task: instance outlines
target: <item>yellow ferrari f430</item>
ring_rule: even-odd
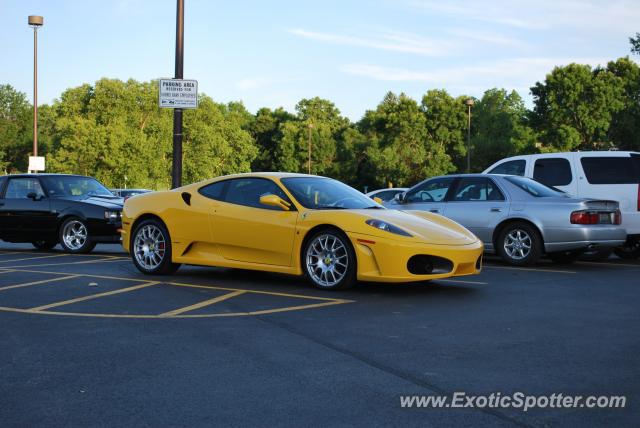
[[[474,274],[480,271],[483,246],[477,237],[460,225],[442,216],[426,212],[406,212],[387,209],[349,186],[330,178],[292,173],[252,173],[219,177],[168,191],[148,193],[133,197],[124,202],[122,242],[138,269],[147,274],[166,274],[174,272],[181,264],[186,264],[249,269],[306,276],[317,287],[323,289],[337,289],[349,287],[357,280],[383,282],[410,282]]]

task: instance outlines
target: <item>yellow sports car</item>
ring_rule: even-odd
[[[306,276],[317,287],[323,289],[337,289],[349,287],[357,280],[384,282],[408,282],[474,274],[480,271],[483,246],[476,236],[455,222],[439,215],[422,212],[411,213],[386,209],[368,197],[341,182],[324,177],[287,173],[252,173],[225,176],[189,185],[169,191],[149,193],[127,199],[123,211],[122,243],[138,269],[147,274],[166,274],[174,272],[182,263],[189,264],[260,270]]]

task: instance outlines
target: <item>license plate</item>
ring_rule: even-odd
[[[600,213],[599,216],[599,223],[602,224],[612,224],[611,214],[607,213]]]

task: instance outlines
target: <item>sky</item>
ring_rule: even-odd
[[[485,90],[495,87],[518,91],[529,107],[532,101],[529,89],[556,66],[576,62],[595,66],[630,54],[629,37],[640,31],[640,0],[494,0],[387,0],[257,1],[185,0],[185,41],[184,78],[199,80],[199,90],[219,102],[242,101],[251,113],[262,107],[282,107],[293,112],[298,101],[317,96],[333,101],[341,112],[355,122],[377,105],[388,91],[403,92],[419,101],[428,89],[446,89],[452,96],[467,95],[480,98]],[[174,77],[176,0],[0,0],[0,41],[2,48],[0,84],[9,84],[33,98],[33,31],[27,26],[27,15],[44,15],[44,26],[38,31],[39,104],[53,102],[67,88],[94,82],[102,77],[141,80]]]

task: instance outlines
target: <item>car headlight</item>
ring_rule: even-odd
[[[122,216],[122,215],[121,211],[114,211],[108,210],[104,212],[104,217],[106,220],[113,221],[120,221]]]
[[[412,237],[411,234],[398,227],[394,225],[381,220],[374,219],[370,219],[365,221],[366,224],[375,228],[399,235]]]

